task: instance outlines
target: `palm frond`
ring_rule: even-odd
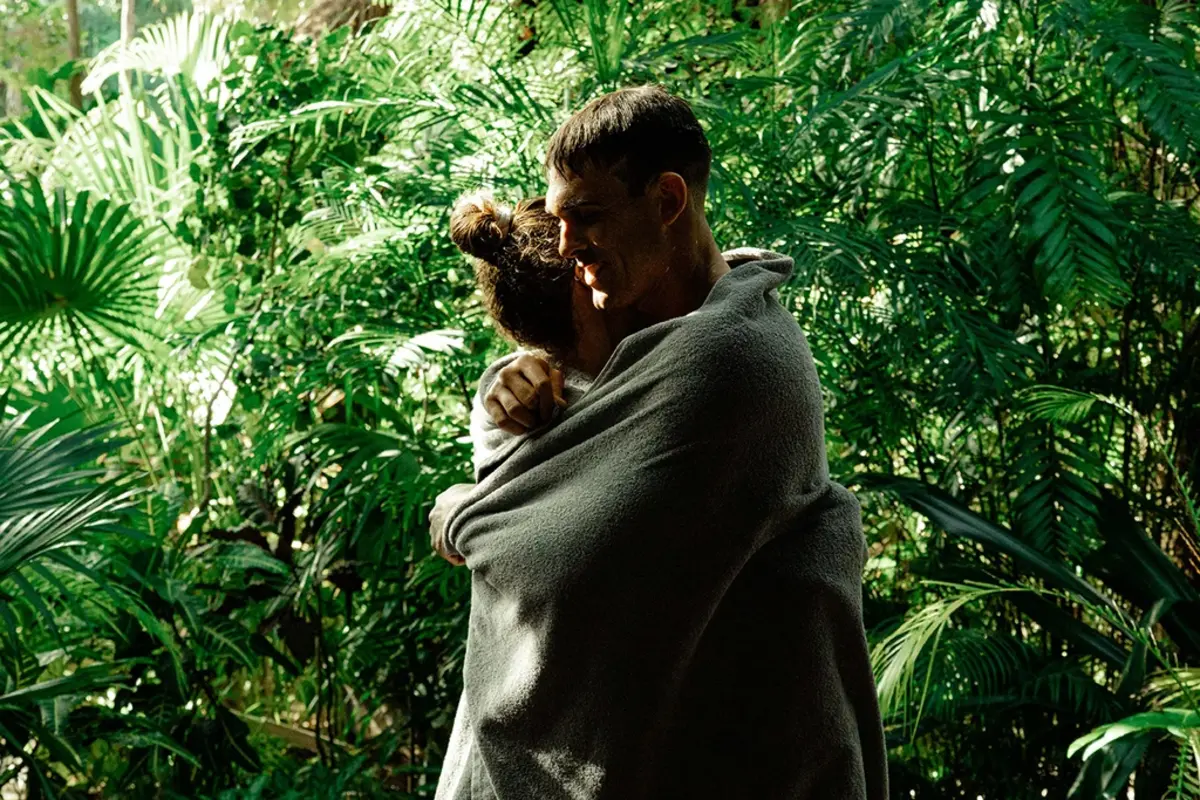
[[[20,568],[58,549],[84,544],[82,535],[87,529],[115,522],[114,511],[129,506],[130,494],[115,495],[103,489],[97,489],[84,496],[71,499],[44,510],[32,512],[0,521],[0,581]]]
[[[860,479],[867,487],[893,492],[904,502],[929,518],[953,536],[960,536],[983,545],[987,550],[1011,557],[1021,570],[1027,571],[1029,575],[1047,581],[1049,586],[1065,591],[1079,601],[1112,614],[1114,623],[1126,629],[1131,625],[1122,610],[1111,600],[1065,565],[1061,559],[1040,552],[1006,529],[989,521],[943,491],[920,481],[896,476],[870,475]]]
[[[1017,528],[1025,539],[1042,552],[1078,557],[1095,546],[1100,488],[1105,481],[1104,453],[1097,453],[1085,443],[1087,437],[1071,431],[1068,426],[1050,425],[1036,421],[1027,421],[1017,426],[1013,433],[1013,481],[1018,493],[1013,504]]]
[[[183,81],[171,85],[163,84],[147,92],[123,91],[111,100],[97,96],[96,106],[83,116],[49,93],[37,91],[30,100],[54,144],[43,182],[63,185],[75,192],[88,190],[119,202],[131,204],[142,218],[172,233],[194,194],[193,164],[204,151],[209,138],[203,107],[192,87]],[[170,237],[161,246],[176,244]]]
[[[1180,738],[1188,739],[1200,730],[1200,710],[1181,708],[1169,708],[1160,710],[1138,713],[1113,723],[1100,726],[1074,741],[1068,749],[1068,758],[1080,753],[1085,760],[1115,742],[1125,737],[1148,731],[1163,731]]]
[[[233,22],[221,16],[196,11],[182,13],[139,29],[135,38],[127,44],[118,41],[101,51],[92,61],[82,88],[85,93],[97,92],[106,80],[123,72],[134,70],[147,74],[167,77],[182,76],[203,92],[225,67],[229,59],[228,46]]]
[[[119,511],[128,507],[132,494],[115,486],[95,486],[97,473],[89,468],[98,456],[115,449],[122,442],[107,438],[107,429],[83,429],[46,440],[47,427],[31,432],[18,440],[16,434],[25,417],[23,415],[0,426],[0,581],[41,558],[70,545],[79,544],[89,531],[111,522]]]
[[[837,43],[837,49],[847,55],[853,54],[866,63],[879,62],[881,54],[887,54],[903,48],[914,36],[913,28],[919,25],[925,17],[925,4],[919,0],[860,0],[854,4],[842,23],[844,33]]]
[[[924,711],[928,719],[956,720],[971,708],[1015,705],[1021,699],[1023,679],[1032,655],[1029,647],[1018,639],[993,632],[966,627],[951,627],[943,631],[936,650],[931,649],[923,655],[917,667],[929,670],[931,676]]]
[[[0,696],[0,709],[19,709],[34,702],[65,695],[83,694],[125,679],[120,670],[129,664],[113,663],[98,664],[80,668],[68,675],[51,679],[10,691]]]
[[[70,200],[62,189],[47,197],[39,186],[14,186],[8,198],[0,203],[0,354],[10,354],[30,345],[41,348],[57,347],[74,340],[106,343],[112,339],[144,347],[146,334],[154,329],[153,312],[157,280],[153,266],[157,248],[156,236],[137,217],[130,206],[94,198],[85,190]]]
[[[1087,419],[1093,411],[1096,403],[1100,398],[1093,394],[1052,386],[1041,385],[1025,388],[1017,396],[1025,401],[1025,410],[1036,418],[1052,422],[1078,423]]]
[[[91,468],[98,456],[112,451],[120,442],[108,438],[111,429],[104,427],[83,429],[46,439],[53,427],[53,423],[23,434],[22,430],[33,411],[28,410],[0,423],[0,521],[54,506],[59,502],[86,494],[89,490],[79,483],[102,475],[104,471]]]
[[[1071,307],[1085,299],[1120,305],[1131,291],[1121,272],[1117,247],[1120,226],[1107,197],[1108,189],[1101,178],[1101,165],[1089,149],[1089,136],[1057,120],[1053,125],[1044,118],[1049,112],[1024,114],[1003,113],[997,110],[982,116],[990,124],[981,141],[996,171],[986,179],[985,187],[1001,181],[1022,221],[1025,233],[1034,253],[1034,278],[1049,301]]]
[[[1181,702],[1197,704],[1200,697],[1200,667],[1195,668],[1176,668],[1159,671],[1151,675],[1144,688],[1147,699],[1160,706],[1167,706]]]
[[[255,146],[267,138],[304,125],[322,126],[328,123],[342,124],[349,122],[360,128],[370,124],[374,116],[387,111],[387,119],[390,124],[404,123],[420,130],[448,117],[452,109],[444,103],[433,99],[415,98],[390,99],[381,97],[368,99],[324,100],[295,108],[286,115],[273,119],[258,121],[236,128],[231,137],[231,149],[235,154],[235,166]]]
[[[933,659],[938,651],[940,641],[954,614],[967,605],[1000,593],[1023,590],[1009,587],[991,586],[946,585],[954,592],[950,596],[928,603],[906,618],[902,624],[873,648],[871,658],[874,668],[881,711],[886,716],[902,715],[908,723],[907,713],[915,711],[915,717],[910,724],[913,729],[917,728],[928,695],[933,673]],[[924,675],[918,675],[918,664],[926,663]]]
[[[1124,6],[1116,18],[1103,22],[1099,27],[1100,36],[1093,52],[1094,63],[1103,65],[1104,72],[1115,86],[1136,102],[1150,128],[1180,157],[1191,158],[1200,139],[1200,74],[1197,70],[1194,14],[1177,3],[1163,7],[1135,5]]]
[[[1021,699],[1045,704],[1073,715],[1080,715],[1090,720],[1110,719],[1122,709],[1122,700],[1097,681],[1084,664],[1077,660],[1067,660],[1052,654],[1050,658],[1037,669],[1022,677],[1019,693]]]
[[[408,369],[427,362],[431,353],[449,354],[462,351],[464,334],[462,330],[452,329],[426,331],[413,336],[400,331],[375,330],[351,330],[330,341],[328,348],[351,345],[380,355],[386,365],[395,369]]]
[[[1090,800],[1094,798],[1117,798],[1127,785],[1130,777],[1137,768],[1153,737],[1149,731],[1137,731],[1129,735],[1121,736],[1088,753],[1078,775],[1067,796],[1067,800]]]

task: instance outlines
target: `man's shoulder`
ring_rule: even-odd
[[[764,297],[759,308],[752,313],[709,313],[703,308],[687,316],[680,325],[681,351],[718,372],[723,368],[738,369],[760,367],[767,369],[782,369],[806,358],[811,359],[806,339],[797,321],[779,303],[776,297]]]

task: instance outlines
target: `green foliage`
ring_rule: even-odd
[[[779,294],[807,333],[823,379],[831,472],[861,491],[871,550],[864,596],[887,709],[895,795],[922,798],[1113,797],[1136,768],[1137,795],[1187,797],[1197,782],[1194,733],[1108,727],[1140,715],[1195,712],[1200,460],[1200,229],[1196,216],[1200,92],[1194,4],[1095,0],[933,3],[862,0],[808,3],[418,0],[358,27],[379,9],[312,6],[301,35],[251,20],[273,2],[220,18],[193,11],[142,27],[132,45],[108,47],[89,63],[85,111],[69,108],[53,80],[9,82],[27,112],[0,125],[0,377],[15,415],[0,424],[0,529],[22,533],[0,541],[4,674],[0,720],[23,747],[0,776],[68,795],[99,787],[114,796],[260,797],[431,796],[461,682],[468,579],[429,553],[425,516],[439,490],[468,478],[467,405],[485,363],[508,347],[489,328],[468,267],[446,236],[448,210],[457,194],[484,184],[513,199],[541,193],[543,144],[569,111],[608,89],[655,80],[691,100],[716,152],[707,213],[722,244],[770,246],[796,257],[796,276]]]
[[[24,749],[29,742],[37,742],[55,761],[78,768],[81,760],[66,735],[65,715],[74,698],[101,691],[122,677],[123,661],[77,666],[80,650],[86,651],[87,643],[69,632],[71,619],[88,620],[88,611],[79,608],[80,596],[63,583],[71,577],[93,578],[95,574],[68,553],[86,543],[96,545],[98,532],[111,526],[129,504],[130,493],[113,486],[92,486],[97,471],[87,467],[112,450],[103,430],[80,431],[49,438],[47,426],[18,437],[29,412],[0,421],[0,600],[0,676],[4,677],[0,699],[0,754],[28,767],[29,780],[53,795],[51,779],[44,766]],[[52,633],[47,643],[57,649],[31,650],[25,630],[45,624]],[[77,662],[74,669],[59,673],[65,663]],[[0,396],[0,408],[7,406],[7,396]]]
[[[93,202],[87,190],[68,200],[64,191],[56,190],[48,199],[39,187],[14,186],[11,190],[11,201],[0,206],[0,282],[4,287],[0,300],[0,356],[20,352],[32,340],[44,348],[115,339],[136,343],[138,335],[151,321],[156,280],[146,264],[157,254],[153,235],[127,205],[116,205],[106,198]]]
[[[1165,730],[1188,746],[1200,719],[1192,669],[1179,669],[1178,657],[1196,659],[1194,614],[1200,607],[1200,595],[1115,500],[1107,499],[1099,552],[1111,558],[1074,565],[1057,562],[1023,545],[1014,535],[965,508],[941,492],[912,480],[875,478],[873,484],[889,489],[952,535],[983,545],[985,555],[1011,557],[1017,577],[1032,584],[1030,588],[1074,605],[1073,618],[1065,617],[1055,605],[1028,602],[1009,594],[1021,588],[951,586],[950,596],[923,605],[877,646],[874,655],[882,711],[899,718],[903,726],[917,729],[932,684],[939,687],[937,712],[953,716],[977,702],[994,703],[1000,697],[1008,707],[1049,700],[1061,716],[1077,716],[1076,725],[1097,727],[1068,746],[1067,757],[1081,753],[1084,765],[1067,796],[1084,798],[1117,796],[1142,761],[1154,730]],[[1065,694],[1042,682],[1046,675],[1019,668],[1026,665],[1001,657],[980,658],[978,641],[951,638],[958,646],[948,650],[935,681],[938,646],[955,613],[990,596],[1004,597],[1034,625],[1060,642],[1054,660],[1059,668],[1068,667],[1088,691]],[[1158,710],[1130,714],[1142,689],[1150,653],[1164,671],[1153,700]],[[1101,681],[1089,673],[1090,660],[1097,656],[1120,668]],[[998,633],[988,633],[986,652],[1000,654]],[[1153,630],[1160,621],[1175,643],[1158,639]],[[1130,618],[1127,604],[1146,609],[1139,623]],[[1099,593],[1097,585],[1125,597],[1116,599]],[[1122,575],[1108,568],[1114,561],[1123,564]],[[1079,577],[1080,568],[1096,570],[1096,575]],[[994,563],[988,571],[1003,572],[1003,563]],[[1165,702],[1184,702],[1180,707],[1162,707]],[[913,691],[918,679],[923,683],[919,695]],[[910,723],[906,717],[915,710],[917,719]]]

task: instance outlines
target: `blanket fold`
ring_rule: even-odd
[[[669,798],[881,800],[886,797],[886,761],[861,615],[861,572],[865,551],[857,500],[829,478],[824,447],[822,398],[813,360],[803,335],[774,292],[791,272],[791,260],[763,250],[726,255],[733,265],[696,312],[649,327],[623,340],[597,379],[555,422],[508,445],[446,522],[449,540],[473,572],[464,693],[437,797],[444,800],[628,800]]]

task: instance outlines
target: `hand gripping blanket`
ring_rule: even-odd
[[[791,259],[762,251],[727,253],[731,266],[696,312],[651,326],[624,339],[590,387],[550,426],[516,439],[480,470],[481,480],[447,520],[448,537],[473,572],[464,693],[438,789],[437,800],[628,800],[677,798],[727,800],[883,800],[887,797],[885,751],[861,614],[861,577],[865,548],[857,499],[829,478],[824,445],[822,398],[812,356],[796,321],[780,306],[775,290],[791,273]]]

